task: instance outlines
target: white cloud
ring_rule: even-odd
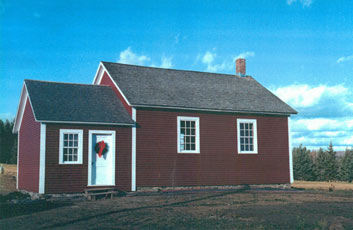
[[[129,46],[128,48],[120,53],[120,57],[118,61],[120,63],[126,64],[130,64],[145,65],[146,63],[146,62],[150,61],[150,58],[148,56],[142,55],[138,55],[133,52]]]
[[[284,101],[294,107],[300,108],[311,107],[318,104],[322,98],[335,98],[340,99],[345,98],[348,93],[348,89],[342,85],[338,85],[332,86],[321,85],[313,87],[306,84],[301,85],[291,85],[279,88],[272,90],[274,93]]]
[[[301,4],[302,4],[303,7],[310,7],[313,2],[313,0],[287,0],[287,4],[289,5],[293,5],[291,4],[298,2]]]
[[[225,58],[222,62],[218,63],[214,63],[216,62],[217,55],[215,52],[207,51],[202,57],[201,59],[202,63],[203,63],[207,65],[206,71],[212,72],[229,71],[234,70],[235,68],[235,60],[238,58],[244,58],[251,57],[255,55],[255,53],[251,51],[244,52],[240,54],[232,56],[233,57]],[[196,60],[198,61],[202,55],[198,55]]]
[[[346,56],[340,57],[339,60],[338,58],[336,62],[339,63],[349,61],[353,61],[353,55],[349,55],[351,56]]]
[[[7,120],[5,119],[11,120],[15,118],[15,115],[9,112],[7,113],[0,113],[0,119]]]
[[[172,68],[173,64],[172,66],[172,58],[162,57],[161,59],[161,63],[160,67],[163,68]]]
[[[175,41],[175,44],[178,44],[179,42],[180,34],[178,34],[174,37]]]
[[[151,59],[149,56],[145,55],[141,55],[137,54],[132,51],[131,47],[128,47],[128,48],[120,52],[119,58],[117,62],[119,63],[128,64],[141,65],[155,67],[166,68],[170,68],[173,66],[172,63],[172,59],[173,58],[169,57],[162,56],[160,65],[153,64],[151,63]]]
[[[239,58],[245,58],[252,57],[256,54],[255,53],[251,51],[246,51],[248,52],[244,52],[240,54],[234,58],[234,61]]]
[[[302,145],[312,149],[319,148],[326,148],[332,140],[334,147],[338,150],[343,150],[347,147],[353,146],[352,140],[353,132],[353,90],[343,84],[337,85],[321,85],[313,86],[305,84],[301,85],[295,84],[273,89],[272,92],[298,111],[298,115],[293,116],[291,125],[293,146]]]

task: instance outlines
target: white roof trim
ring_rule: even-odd
[[[31,102],[26,85],[27,84],[23,83],[22,92],[21,90],[20,101],[17,110],[14,126],[12,132],[14,133],[18,133],[19,129],[20,129],[23,117],[24,111],[26,106],[27,98],[28,98],[30,103],[33,115],[34,115],[35,121],[37,121],[35,117],[34,111],[32,106]]]
[[[20,98],[20,102],[18,106],[17,112],[14,125],[12,132],[14,133],[18,133],[19,129],[20,129],[23,117],[24,111],[26,106],[27,98],[29,100],[33,115],[36,122],[38,122],[38,120],[36,118],[31,101],[30,96],[28,92],[26,85],[24,81],[23,85]]]
[[[149,105],[142,105],[134,104],[133,107],[139,108],[151,108],[170,109],[187,110],[194,111],[198,111],[217,112],[224,112],[233,113],[252,114],[273,115],[284,115],[289,116],[291,115],[287,113],[273,112],[264,112],[246,111],[231,110],[213,109],[196,108],[184,107],[179,107],[167,106]]]
[[[22,119],[26,102],[27,96],[27,90],[24,83],[22,88],[20,97],[20,101],[17,108],[17,111],[13,128],[12,132],[14,133],[18,133],[19,128],[22,121]]]
[[[135,124],[123,123],[113,123],[97,122],[88,122],[72,121],[53,121],[45,120],[41,120],[38,122],[47,123],[52,123],[69,124],[87,124],[104,125],[113,125],[130,126],[135,126]]]
[[[102,62],[100,62],[100,63],[95,76],[93,82],[93,84],[98,85],[100,85],[102,78],[104,74],[105,71],[110,78],[116,88],[122,96],[128,105],[131,106],[131,104],[127,99],[126,97],[117,84],[113,79],[110,74],[107,70]]]

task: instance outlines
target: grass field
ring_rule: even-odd
[[[344,190],[353,191],[353,183],[343,182],[336,182],[338,181],[332,182],[322,182],[302,181],[296,181],[292,184],[292,188],[310,189],[329,190],[329,189],[336,190]]]
[[[329,193],[328,189],[332,184],[305,182],[295,182],[294,187],[306,189],[294,190],[242,190],[220,191],[195,191],[167,193],[152,193],[131,195],[107,200],[103,199],[95,201],[60,199],[53,199],[19,202],[15,203],[7,202],[0,203],[0,229],[110,229],[114,228],[123,229],[251,229],[326,229],[330,230],[353,229],[353,191],[348,183],[337,183],[334,190]],[[321,190],[313,190],[317,187]]]

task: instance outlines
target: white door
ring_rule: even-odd
[[[89,160],[89,185],[115,185],[115,131],[90,131],[90,148],[89,155],[90,153]],[[100,152],[100,151],[104,144],[106,151]]]

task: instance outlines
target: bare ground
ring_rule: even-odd
[[[32,209],[32,212],[24,215],[11,217],[0,220],[0,229],[109,229],[113,228],[122,229],[353,229],[353,193],[345,191],[327,192],[319,191],[248,190],[250,191],[226,191],[174,193],[167,193],[163,194],[153,193],[149,195],[120,197],[110,200],[64,202],[58,201],[53,203],[45,209]],[[31,205],[26,208],[34,207]]]
[[[313,229],[317,230],[322,229],[335,230],[346,229],[353,229],[353,190],[346,190],[330,192],[326,190],[272,190],[261,189],[255,190],[205,191],[191,191],[160,193],[148,193],[141,195],[137,194],[123,197],[117,197],[112,200],[103,199],[95,201],[64,199],[52,199],[18,202],[19,203],[5,202],[0,203],[0,229]]]

